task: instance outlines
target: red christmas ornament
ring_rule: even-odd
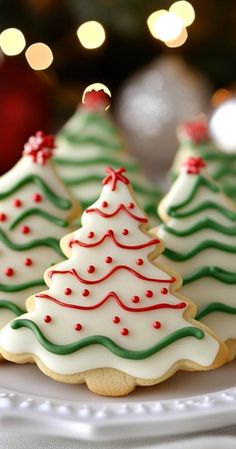
[[[193,143],[198,144],[209,141],[208,125],[206,120],[197,120],[195,121],[187,122],[181,125],[179,129],[179,133],[181,141],[182,140],[186,140],[186,139]]]
[[[189,174],[198,174],[202,171],[200,170],[206,166],[206,165],[205,161],[202,158],[198,157],[189,157],[185,163],[183,165],[185,172]]]
[[[122,167],[116,170],[115,170],[111,167],[107,167],[105,170],[105,172],[109,175],[105,177],[102,182],[104,186],[105,185],[111,183],[111,190],[114,191],[116,187],[117,182],[120,181],[126,184],[129,184],[129,179],[122,175],[125,171],[126,173],[126,169]]]
[[[45,165],[46,161],[51,158],[53,155],[52,149],[56,148],[54,138],[52,135],[47,135],[42,131],[37,131],[35,135],[30,137],[28,141],[24,146],[23,156],[28,156],[32,157],[33,162],[38,164]]]
[[[93,89],[93,90],[86,92],[84,96],[83,101],[84,106],[90,109],[95,110],[97,109],[106,110],[110,103],[110,97],[108,94],[107,95],[103,89],[101,89],[97,91]]]

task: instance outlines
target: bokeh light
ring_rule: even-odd
[[[193,22],[195,18],[195,12],[193,7],[188,1],[182,0],[184,1],[178,1],[173,4],[170,8],[169,11],[179,17],[182,21],[184,26],[190,26]]]
[[[209,126],[211,134],[214,140],[221,150],[228,153],[236,152],[236,129],[235,125],[236,109],[236,98],[232,98],[222,104],[216,109],[211,118]]]
[[[53,54],[50,48],[46,44],[42,43],[38,42],[40,43],[31,44],[33,45],[29,46],[25,53],[25,56],[30,67],[35,70],[44,70],[48,68],[51,64],[53,60]]]
[[[180,36],[182,32],[183,28],[183,23],[181,19],[174,14],[168,12],[164,10],[160,10],[150,16],[149,17],[147,22],[151,33],[154,37],[163,41],[170,41],[174,40]]]
[[[21,53],[25,47],[26,43],[25,38],[23,34],[19,29],[15,28],[8,28],[1,32],[0,37],[0,46],[2,50],[2,51],[5,55],[12,56],[17,55]]]
[[[179,47],[179,46],[183,45],[186,41],[188,37],[188,33],[186,29],[187,28],[183,28],[181,33],[176,39],[169,41],[165,41],[165,43],[168,47],[173,48]]]
[[[78,28],[77,33],[78,38],[82,46],[86,48],[87,49],[95,49],[99,47],[104,43],[106,36],[105,31],[103,27],[99,22],[93,21],[89,21],[84,23]]]

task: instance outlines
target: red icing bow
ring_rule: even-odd
[[[56,147],[54,137],[51,135],[47,135],[42,131],[37,131],[35,135],[30,137],[28,141],[24,146],[23,156],[31,156],[34,163],[37,163],[45,166],[46,160],[51,158],[53,154],[52,150]]]
[[[93,90],[86,92],[83,99],[83,104],[90,109],[104,109],[104,110],[109,106],[110,102],[110,96],[102,89],[101,89],[97,91],[93,89]]]
[[[203,120],[198,120],[184,123],[180,126],[179,131],[179,135],[181,140],[183,140],[187,139],[192,142],[196,144],[198,144],[202,142],[206,142],[209,138],[207,121],[202,119]]]
[[[198,174],[202,171],[200,170],[206,166],[206,165],[205,161],[202,158],[198,157],[189,157],[185,163],[184,162],[183,167],[185,167],[185,172],[189,174]]]
[[[123,175],[124,172],[126,172],[125,168],[120,168],[116,170],[110,167],[105,168],[105,172],[109,175],[105,177],[103,181],[102,180],[103,185],[105,185],[111,182],[111,190],[114,191],[116,187],[117,182],[120,181],[126,184],[129,184],[129,179],[124,176]]]

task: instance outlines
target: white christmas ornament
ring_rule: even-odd
[[[227,153],[236,153],[236,125],[235,127],[236,119],[236,99],[235,98],[226,101],[217,108],[214,112],[210,121],[209,127],[211,134],[217,145],[221,150]]]

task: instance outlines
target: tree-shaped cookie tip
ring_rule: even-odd
[[[32,158],[33,162],[38,164],[45,165],[47,160],[53,157],[53,151],[56,147],[54,137],[51,135],[46,135],[44,131],[36,131],[35,135],[31,136],[27,142],[24,146],[23,156],[28,156]]]
[[[199,157],[194,157],[190,156],[183,165],[182,167],[183,171],[189,174],[200,174],[201,170],[205,167],[206,167],[206,164],[203,158]]]
[[[103,89],[97,90],[93,89],[90,91],[86,92],[83,99],[83,103],[86,108],[91,109],[107,109],[110,103],[110,97]]]

